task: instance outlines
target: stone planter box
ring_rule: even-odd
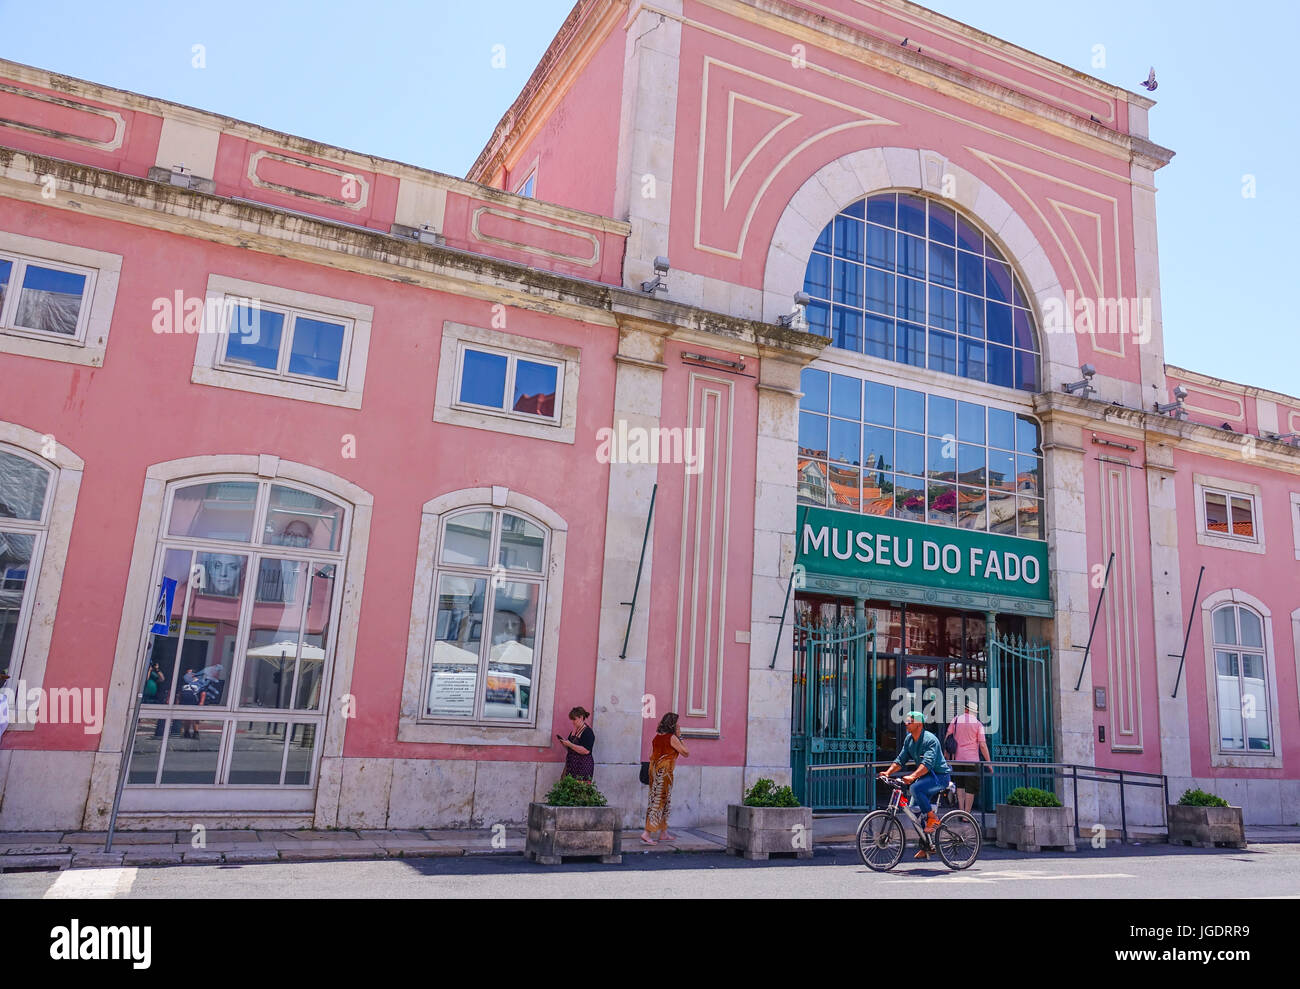
[[[528,827],[525,849],[525,857],[543,865],[558,865],[564,857],[598,856],[602,863],[621,864],[621,811],[615,807],[575,807],[553,806],[535,802],[529,804]]]
[[[1000,848],[1013,848],[1026,852],[1038,852],[1046,848],[1057,848],[1072,852],[1077,850],[1074,811],[1072,807],[1029,807],[998,804],[996,808],[996,845]]]
[[[767,860],[771,854],[790,853],[799,858],[811,858],[813,854],[812,810],[808,807],[781,808],[777,807],[754,807],[742,805],[728,805],[727,853],[751,860]]]
[[[1235,848],[1246,848],[1242,808],[1233,806],[1224,807],[1187,806],[1174,804],[1168,806],[1169,840],[1170,844],[1182,844],[1205,848],[1211,848],[1220,845]]]

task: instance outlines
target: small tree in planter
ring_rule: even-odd
[[[812,808],[801,807],[790,786],[778,787],[772,779],[762,777],[745,793],[742,804],[728,806],[727,853],[744,857],[749,860],[767,860],[772,853],[791,853],[800,858],[810,858],[813,854]]]
[[[1242,808],[1231,806],[1222,798],[1198,789],[1187,789],[1177,804],[1169,805],[1169,842],[1209,848],[1219,845],[1236,848],[1246,848]]]
[[[559,865],[564,857],[581,856],[598,856],[603,863],[621,864],[621,847],[620,812],[618,808],[607,806],[607,801],[593,783],[563,775],[553,786],[542,803],[529,803],[528,830],[524,856],[540,864]]]
[[[1013,847],[1024,852],[1039,852],[1045,847],[1058,847],[1066,851],[1077,851],[1073,808],[1063,806],[1054,793],[1034,787],[1018,787],[1008,795],[1007,802],[996,806],[996,845],[1001,848]]]

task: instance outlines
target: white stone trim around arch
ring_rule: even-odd
[[[240,474],[264,480],[278,480],[309,485],[348,504],[350,518],[333,674],[326,708],[315,801],[337,800],[338,780],[329,778],[325,770],[329,758],[341,758],[346,725],[339,700],[350,691],[374,498],[368,491],[339,476],[312,466],[284,460],[272,455],[223,455],[190,457],[151,465],[146,471],[121,616],[118,627],[114,660],[105,708],[105,718],[92,773],[83,827],[104,827],[115,790],[122,751],[127,735],[126,717],[132,706],[145,621],[152,597],[151,580],[170,484],[189,477]]]
[[[1207,708],[1208,749],[1211,767],[1249,769],[1258,768],[1283,769],[1277,683],[1277,656],[1271,611],[1262,600],[1239,588],[1227,588],[1208,595],[1200,602],[1202,624],[1204,680]],[[1213,641],[1212,615],[1215,609],[1226,604],[1244,605],[1254,611],[1261,617],[1264,627],[1264,647],[1268,681],[1268,696],[1271,736],[1275,750],[1269,755],[1224,754],[1219,751],[1220,730],[1218,720],[1217,685]]]
[[[0,422],[0,447],[7,446],[32,455],[50,468],[53,490],[49,497],[49,510],[44,531],[39,543],[36,579],[31,589],[32,603],[14,642],[15,663],[11,665],[9,687],[17,689],[20,680],[29,688],[43,685],[85,462],[54,437],[15,423]],[[8,726],[8,731],[26,731],[35,728],[34,720],[21,719]]]
[[[934,151],[892,147],[863,149],[829,162],[808,178],[789,201],[776,227],[768,250],[763,283],[763,321],[772,322],[790,311],[794,293],[802,290],[809,257],[818,234],[836,213],[865,196],[888,191],[908,191],[946,198],[978,222],[999,241],[1032,298],[1042,356],[1043,390],[1057,390],[1062,383],[1078,379],[1078,341],[1072,333],[1045,333],[1043,315],[1050,299],[1058,305],[1063,293],[1061,282],[1040,242],[1008,202],[983,180]]]
[[[527,746],[549,748],[551,741],[568,524],[560,514],[537,499],[502,486],[460,489],[430,499],[422,508],[397,738],[402,742],[478,745]],[[435,593],[434,580],[440,525],[448,513],[474,507],[509,509],[535,520],[549,529],[549,548],[546,566],[546,587],[541,629],[541,647],[534,669],[534,727],[490,726],[426,721],[421,717],[425,662]]]

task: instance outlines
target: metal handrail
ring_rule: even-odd
[[[1019,776],[1027,780],[1031,772],[1036,775],[1051,773],[1054,782],[1058,777],[1063,781],[1068,780],[1072,783],[1074,799],[1072,806],[1076,809],[1075,831],[1080,830],[1077,815],[1079,781],[1120,785],[1121,842],[1128,844],[1127,812],[1124,786],[1162,789],[1164,793],[1162,804],[1162,828],[1168,832],[1168,778],[1162,774],[1099,767],[1081,764],[1012,762],[982,762],[978,764],[982,790],[985,777],[991,782],[998,777]],[[805,767],[805,793],[811,793],[812,773],[839,773],[887,768],[893,761],[882,761],[829,765],[812,765]],[[979,812],[981,829],[986,832],[988,811],[981,807]],[[976,763],[950,763],[954,766],[975,767]],[[872,807],[875,808],[875,788],[871,787]],[[1112,776],[1085,775],[1104,773]]]

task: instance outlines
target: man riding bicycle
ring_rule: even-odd
[[[909,735],[897,757],[887,770],[880,774],[881,780],[889,777],[906,764],[916,764],[916,769],[901,779],[910,785],[910,796],[916,809],[926,814],[924,829],[927,834],[932,834],[939,825],[939,819],[932,809],[931,798],[951,783],[951,768],[944,755],[940,741],[933,733],[924,730],[924,718],[922,713],[913,710],[904,717],[904,725]],[[923,847],[913,858],[928,859],[931,852]]]

